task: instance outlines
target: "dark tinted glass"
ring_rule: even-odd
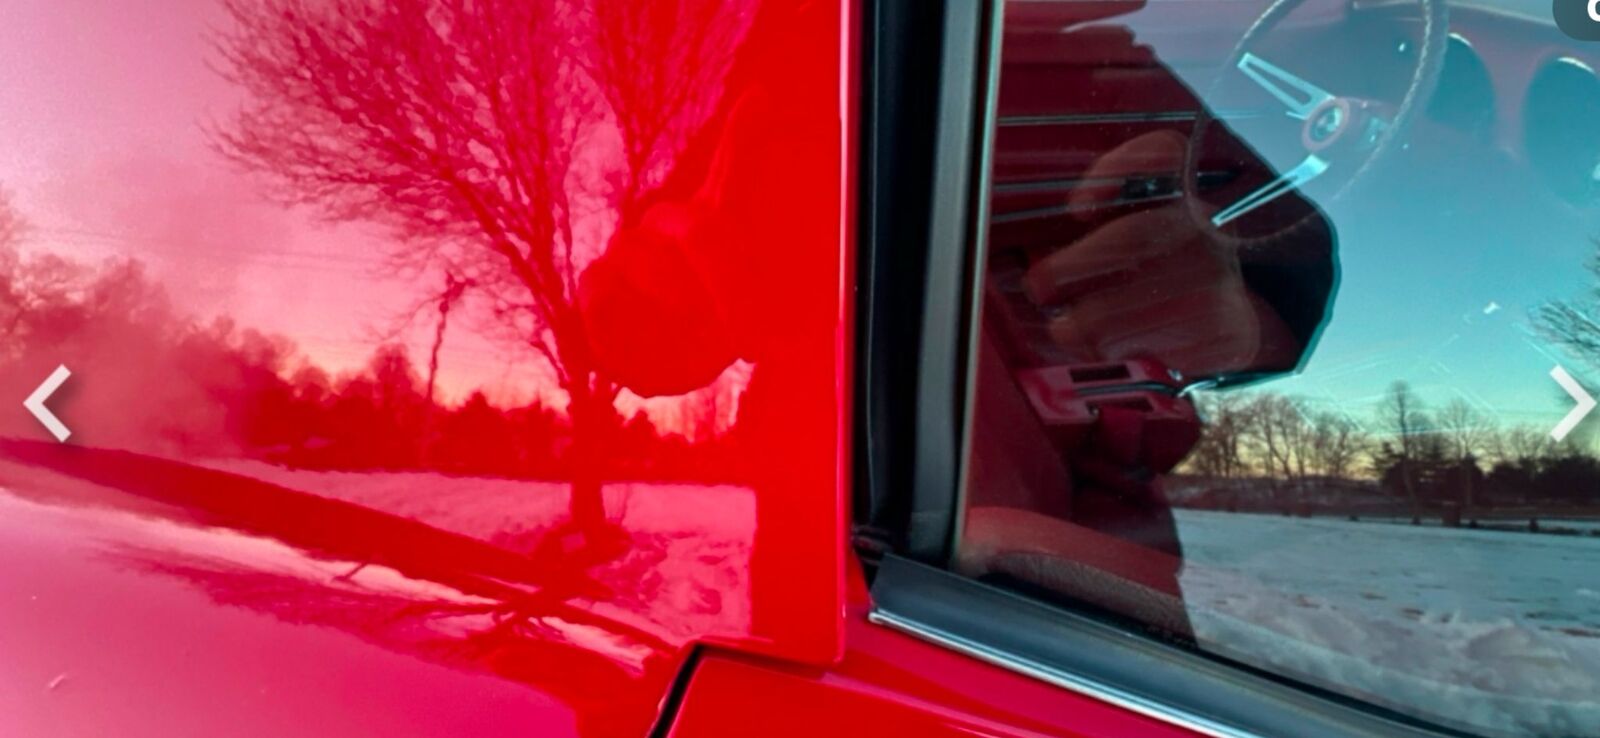
[[[1546,3],[1294,0],[1131,0],[1127,2],[1012,2],[1006,12],[988,240],[984,247],[975,417],[956,567],[1214,654],[1440,724],[1490,735],[1600,735],[1600,467],[1588,392],[1600,390],[1600,153],[1598,51],[1559,32]]]

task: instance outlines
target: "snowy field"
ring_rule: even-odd
[[[755,500],[750,489],[729,485],[620,482],[604,486],[607,515],[634,536],[627,555],[588,573],[614,593],[609,603],[596,603],[596,611],[673,640],[705,634],[742,633],[749,627],[748,558],[755,525]],[[296,470],[248,460],[213,460],[202,465],[397,515],[523,553],[529,552],[545,533],[565,519],[569,485],[563,482],[449,476],[428,472],[352,472]]]
[[[1180,510],[1176,515],[1188,562],[1181,584],[1199,639],[1208,650],[1351,694],[1493,735],[1600,736],[1600,538],[1544,535]]]

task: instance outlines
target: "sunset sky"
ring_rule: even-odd
[[[369,330],[387,326],[391,308],[404,298],[402,286],[376,277],[382,262],[383,241],[357,227],[328,227],[260,199],[251,180],[233,170],[208,148],[201,124],[227,111],[233,99],[227,84],[206,66],[205,32],[217,19],[211,0],[182,0],[157,12],[122,8],[116,13],[104,2],[72,0],[65,2],[23,2],[0,5],[0,22],[27,43],[0,45],[0,134],[9,145],[0,149],[0,181],[15,193],[18,208],[34,225],[29,247],[92,261],[111,255],[133,255],[148,263],[181,307],[197,315],[231,314],[240,324],[291,335],[317,361],[337,367],[354,365],[370,354]],[[477,377],[489,376],[497,368],[483,356],[474,356]]]
[[[17,0],[0,4],[0,27],[7,28],[8,42],[0,48],[0,181],[33,227],[25,247],[92,263],[111,256],[131,255],[146,263],[182,311],[204,320],[229,315],[238,325],[289,336],[312,361],[335,372],[360,366],[422,290],[437,290],[436,276],[418,285],[385,271],[386,238],[370,226],[318,222],[309,214],[265,201],[252,178],[237,170],[209,148],[203,126],[228,115],[238,95],[206,62],[212,55],[206,35],[223,22],[216,0],[177,0],[146,6],[87,0]],[[464,322],[453,323],[441,361],[440,385],[445,399],[460,399],[477,387],[506,403],[539,394],[550,403],[564,402],[537,365],[522,354],[472,334]],[[433,327],[431,314],[405,334],[414,363],[424,367]],[[646,402],[624,395],[620,407],[647,405],[658,422],[671,422],[671,400]]]

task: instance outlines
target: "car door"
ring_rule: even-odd
[[[0,397],[0,523],[6,703],[0,731],[10,735],[454,735],[639,736],[649,732],[696,648],[708,643],[805,665],[834,662],[842,637],[847,252],[841,7],[833,2],[660,3],[197,0],[116,10],[90,3],[17,2],[0,9],[5,156],[0,165]]]
[[[1516,142],[1523,115],[1555,134],[1554,99],[1581,110],[1597,100],[1584,51],[1527,18],[1463,4],[1307,2],[1215,3],[1188,15],[1164,3],[1020,2],[912,8],[881,2],[863,18],[866,51],[854,541],[862,576],[851,583],[843,659],[822,670],[709,651],[683,690],[673,735],[861,733],[896,735],[1526,736],[1596,734],[1592,533],[1599,487],[1592,427],[1594,348],[1594,201],[1576,166],[1594,138],[1563,133],[1539,142]],[[1551,151],[1566,151],[1564,176],[1551,177]],[[1519,79],[1540,80],[1521,102]],[[936,38],[918,58],[912,38]]]

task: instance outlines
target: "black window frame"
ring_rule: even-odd
[[[855,539],[869,555],[892,549],[928,562],[943,562],[951,555],[959,528],[959,499],[965,476],[966,422],[971,404],[972,349],[979,294],[971,280],[982,257],[967,246],[981,242],[981,227],[987,220],[987,161],[998,68],[988,62],[998,52],[999,0],[879,0],[865,4],[864,65],[858,288]]]

